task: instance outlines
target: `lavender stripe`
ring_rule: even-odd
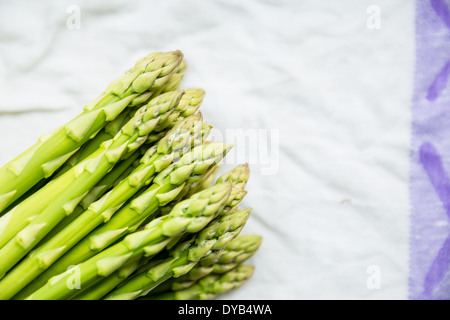
[[[448,217],[450,213],[450,180],[446,171],[443,165],[442,160],[438,152],[432,144],[428,142],[421,145],[419,154],[420,156],[420,161],[428,177],[430,182],[433,186],[441,201],[445,209]]]
[[[450,11],[445,1],[443,0],[431,0],[431,3],[432,7],[436,13],[437,16],[442,19],[442,20],[446,25],[449,29],[450,27]]]
[[[448,173],[450,169],[450,86],[448,82],[450,71],[450,8],[444,0],[416,0],[416,58],[414,92],[412,107],[412,125],[410,193],[411,197],[409,295],[410,299],[450,299],[450,178]]]
[[[423,293],[425,297],[433,297],[434,290],[438,289],[441,284],[445,279],[446,274],[450,265],[450,237],[447,237],[443,245],[440,249],[436,257],[430,267],[425,277]]]
[[[448,61],[437,75],[432,84],[429,88],[428,90],[427,99],[431,101],[436,100],[441,94],[447,86],[448,77],[450,72],[450,61]]]
[[[440,199],[446,211],[447,216],[450,217],[450,180],[443,166],[442,160],[438,152],[432,144],[427,142],[422,145],[420,149],[420,161],[429,179]],[[450,237],[447,237],[443,245],[440,249],[436,257],[433,261],[425,277],[424,284],[424,292],[425,296],[432,296],[434,291],[444,279],[446,272],[450,266]]]

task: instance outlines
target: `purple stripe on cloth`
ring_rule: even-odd
[[[450,61],[445,64],[445,65],[442,69],[436,76],[433,82],[429,88],[428,90],[427,99],[431,101],[436,100],[443,92],[447,87],[448,83],[447,84],[449,74],[450,72]]]
[[[443,166],[442,160],[437,151],[431,143],[424,143],[420,149],[420,161],[429,179],[442,203],[448,217],[450,217],[450,180],[448,175]],[[430,266],[424,280],[424,288],[423,293],[427,296],[432,296],[435,289],[437,288],[444,278],[446,273],[450,266],[450,237],[449,236],[441,247],[437,255]]]
[[[450,1],[438,0],[416,0],[416,57],[414,91],[412,107],[412,128],[410,180],[411,211],[410,224],[410,248],[409,299],[450,299],[450,83],[449,79],[450,71]]]
[[[428,142],[421,145],[419,152],[420,161],[428,177],[430,182],[433,186],[443,205],[445,209],[448,217],[450,213],[450,180],[442,162],[441,156],[432,144]]]
[[[439,18],[441,18],[448,28],[450,28],[450,10],[447,4],[444,0],[431,0],[431,5],[434,10]]]

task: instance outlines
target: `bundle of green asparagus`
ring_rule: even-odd
[[[240,164],[219,176],[223,159],[233,146],[208,140],[212,125],[204,121],[200,108],[205,94],[204,90],[197,88],[179,89],[187,67],[183,54],[178,51],[150,53],[107,86],[99,96],[83,108],[82,112],[67,123],[39,139],[37,143],[0,168],[0,299],[28,300],[179,299],[210,299],[244,284],[253,274],[254,266],[242,264],[254,255],[261,245],[261,235],[240,235],[250,215],[252,208],[241,208],[250,172],[248,164]]]

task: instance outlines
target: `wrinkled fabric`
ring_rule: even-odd
[[[411,124],[411,103],[413,92],[415,52],[415,13],[414,0],[378,0],[374,8],[372,1],[350,0],[338,1],[250,0],[204,1],[186,0],[164,1],[13,1],[0,3],[0,163],[4,164],[35,142],[38,137],[63,124],[81,111],[82,107],[100,94],[108,83],[132,65],[138,58],[155,51],[182,50],[187,64],[187,71],[181,87],[201,87],[207,92],[201,110],[205,120],[214,126],[214,138],[235,144],[221,170],[221,174],[239,163],[249,162],[251,171],[248,194],[240,206],[253,208],[252,215],[242,233],[263,235],[264,239],[260,251],[248,261],[256,267],[253,277],[242,287],[219,298],[225,299],[404,299],[408,297],[409,261],[409,183]],[[79,9],[79,25],[73,14]]]

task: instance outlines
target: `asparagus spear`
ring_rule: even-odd
[[[19,198],[9,205],[9,207],[3,210],[7,211],[22,201],[41,188],[47,183],[53,179],[61,175],[80,162],[99,148],[102,142],[112,139],[116,135],[126,122],[130,120],[133,115],[142,105],[130,105],[129,107],[124,109],[113,121],[109,122],[91,139],[84,144],[52,175],[39,181]],[[164,85],[158,90],[162,93],[178,90],[186,69],[186,63],[183,59],[165,85]],[[157,90],[153,91],[149,99],[156,97],[159,93]],[[154,135],[150,135],[148,139],[154,141]],[[191,115],[197,110],[185,116]],[[159,139],[163,137],[163,135],[159,135]],[[197,90],[195,89],[188,89],[188,91],[193,90]],[[179,109],[180,105],[176,108]],[[74,216],[72,213],[71,217]]]
[[[185,196],[188,197],[208,187],[213,183],[216,178],[216,176],[221,167],[221,164],[218,164],[212,168],[211,169],[201,180],[196,183],[191,185],[187,191]]]
[[[219,295],[241,286],[248,281],[254,272],[254,267],[249,265],[240,265],[235,268],[229,270],[222,274],[213,273],[201,279],[190,287],[179,290],[141,297],[140,300],[211,300]]]
[[[245,188],[250,176],[250,172],[248,164],[241,164],[217,178],[216,184],[221,183],[232,183],[233,187],[230,196],[224,209],[221,214],[225,214],[240,203],[247,193]],[[203,183],[207,180],[211,180],[211,175],[215,175],[220,164],[218,163],[212,167],[202,175],[199,178],[195,183],[187,184],[173,200],[164,206],[159,207],[156,215],[159,216],[164,215],[169,213],[177,203],[184,199],[192,196],[191,191],[198,189],[197,193],[204,189],[199,187],[198,183]],[[149,221],[155,217],[151,216],[144,222],[151,222]]]
[[[162,89],[161,93],[164,93],[172,91],[178,90],[181,84],[181,82],[185,74],[187,66],[185,60],[182,60],[179,65],[176,69],[174,73]]]
[[[107,141],[90,157],[86,159],[57,179],[53,180],[38,191],[20,203],[0,218],[0,248],[2,247],[23,228],[30,223],[30,219],[42,211],[51,204],[58,206],[57,199],[62,197],[64,201],[60,206],[66,205],[69,200],[79,199],[84,193],[93,187],[93,185],[84,185],[79,182],[87,179],[88,177],[90,182],[98,182],[105,174],[122,157],[128,156],[144,142],[146,138],[158,121],[168,116],[173,110],[182,96],[183,92],[170,92],[153,99],[145,106],[140,109],[146,112],[138,114],[117,134],[115,138]],[[74,187],[76,192],[72,193],[67,191]],[[83,191],[76,197],[71,196]],[[97,167],[102,169],[97,171]]]
[[[210,181],[205,181],[213,179],[216,172],[220,166],[220,163],[210,169],[200,177],[198,181],[190,184],[186,184],[182,191],[178,195],[175,199],[166,205],[159,208],[155,216],[159,216],[167,214],[171,211],[175,204],[182,200],[191,196],[196,193],[212,185],[211,184]],[[151,216],[150,219],[154,219]]]
[[[230,196],[235,199],[225,207],[223,213],[225,214],[234,207],[244,198],[247,193],[245,187],[248,181],[250,172],[249,167],[247,163],[236,166],[233,170],[232,170],[222,175],[217,179],[216,184],[221,183],[231,182],[237,186],[232,190],[232,194]]]
[[[201,105],[203,101],[206,92],[202,89],[196,88],[190,88],[188,89],[184,89],[184,94],[180,102],[174,112],[166,119],[165,123],[161,123],[149,137],[147,141],[149,143],[153,143],[160,140],[167,132],[169,130],[172,123],[176,123],[187,117],[196,113]]]
[[[140,147],[160,119],[168,116],[180,100],[182,92],[169,92],[154,99],[146,106],[141,109],[146,112],[141,112],[131,119],[113,139],[105,142],[99,150],[57,179],[53,180],[43,188],[21,203],[1,218],[3,223],[3,231],[0,235],[0,244],[3,245],[0,250],[0,275],[4,275],[9,270],[43,238],[53,227],[67,215],[73,212],[76,206],[81,200],[121,158],[134,152]],[[44,208],[40,210],[35,207]]]
[[[114,135],[119,131],[123,124],[118,125],[116,120],[110,123],[103,129],[105,131],[101,134],[98,134],[93,140],[83,146],[85,148],[80,150],[66,162],[60,170],[57,175],[60,175],[71,168],[84,159],[93,152],[94,148],[98,148],[101,143],[106,139]],[[186,118],[195,114],[200,107],[205,94],[204,90],[195,88],[185,89],[183,96],[172,114],[178,115],[172,126]],[[114,173],[107,175],[106,180],[101,182],[99,187],[94,188],[80,203],[86,211],[88,205],[105,193],[108,189],[103,186],[110,186]],[[168,129],[154,133],[153,132],[147,137],[147,142],[153,144],[159,141],[167,135],[169,130]],[[76,210],[69,216],[65,218],[66,222],[61,223],[61,226],[57,229],[61,230],[63,226],[67,225],[71,221],[75,219],[77,215],[84,211],[77,207]],[[202,128],[203,133],[201,136],[205,137],[211,126],[206,123],[204,128]],[[183,60],[178,69],[178,72],[184,72],[185,64]],[[168,82],[173,82],[172,78],[178,74],[174,74]],[[160,124],[158,124],[153,131],[157,131]],[[164,124],[165,129],[168,124]],[[101,190],[102,194],[97,194]],[[99,195],[98,197],[94,197],[94,195]]]
[[[159,215],[163,215],[169,213],[173,206],[177,203],[185,198],[188,198],[194,194],[210,186],[211,186],[215,174],[220,166],[220,162],[203,174],[196,183],[187,184],[174,200],[170,203],[165,206],[161,207],[160,210]]]
[[[93,256],[127,234],[134,231],[161,206],[171,201],[180,191],[186,183],[195,182],[199,176],[222,159],[230,149],[231,145],[219,143],[212,143],[195,147],[191,152],[185,154],[177,161],[158,174],[153,180],[149,188],[138,196],[132,199],[117,212],[112,217],[109,221],[99,226],[87,235],[55,263],[20,292],[16,298],[21,299],[45,284],[50,278],[67,270],[69,266],[77,264]]]
[[[65,217],[43,238],[38,246],[42,245],[53,237],[81,214],[88,209],[89,205],[96,201],[105,194],[130,175],[138,166],[145,150],[145,148],[139,148],[138,150],[127,158],[121,161],[108,173],[100,181],[96,186],[92,188],[80,202],[71,214]]]
[[[172,278],[155,287],[148,295],[142,298],[152,299],[152,296],[173,291],[177,291],[185,289],[193,285],[203,278],[211,274],[222,274],[231,270],[244,262],[254,255],[261,245],[262,237],[258,235],[240,235],[235,238],[225,247],[223,251],[214,251],[201,258],[197,264],[186,274],[177,278]],[[158,260],[149,260],[141,267],[140,259],[134,259],[109,276],[105,278],[77,294],[73,299],[80,300],[97,300],[101,299],[108,293],[135,273],[142,273],[158,263]]]
[[[145,258],[137,257],[109,276],[90,287],[86,290],[81,290],[81,292],[77,294],[76,299],[100,299],[107,293],[113,289],[127,278],[140,265],[148,263],[154,257],[150,256]],[[224,208],[218,215],[225,215],[224,209],[228,212],[230,207],[238,204],[243,197],[236,198],[236,194],[240,194],[244,191],[245,183],[249,177],[249,171],[247,165],[239,165],[229,172],[223,175],[223,179],[219,183],[230,183],[233,185]],[[174,245],[179,239],[174,239],[172,245]],[[172,210],[176,204],[176,203],[171,206]],[[207,259],[211,260],[211,256]],[[149,221],[147,223],[151,222],[150,218]]]
[[[64,229],[46,242],[12,269],[0,282],[0,299],[9,299],[51,265],[85,236],[99,225],[108,221],[121,206],[137,192],[151,181],[155,174],[166,168],[175,159],[194,146],[202,143],[203,139],[202,132],[202,118],[200,112],[181,121],[154,147],[148,150],[141,160],[140,164],[127,178],[123,180],[114,188],[97,201],[91,204],[89,208]]]
[[[110,139],[116,135],[120,129],[132,116],[138,108],[134,107],[125,110],[113,121],[109,123],[92,139],[83,145],[75,154],[71,156],[61,168],[57,174],[57,176],[62,174],[94,152],[105,141]],[[176,122],[171,119],[179,116],[182,118],[192,115],[197,111],[201,104],[205,93],[204,90],[195,88],[183,90],[184,94],[177,107],[169,118],[163,123],[158,123],[154,131],[158,133],[158,141],[166,134],[168,130],[164,131],[162,135],[160,131],[168,126],[171,126]],[[179,77],[180,74],[174,74],[169,80],[168,85],[171,89],[175,89],[177,82],[182,80]],[[154,142],[156,133],[154,133],[148,137],[149,142]],[[182,68],[185,64],[183,62],[180,65]],[[163,93],[169,91],[163,90]],[[166,86],[164,89],[168,89]]]
[[[262,242],[262,237],[258,235],[239,235],[226,246],[223,251],[215,252],[209,254],[203,258],[184,276],[177,278],[173,278],[165,282],[161,285],[152,290],[151,295],[160,294],[164,292],[177,291],[185,289],[193,285],[201,279],[213,273],[218,274],[223,274],[240,265],[245,261],[251,258],[257,251],[260,247]]]
[[[183,56],[180,51],[164,53],[153,53],[139,60],[134,67],[127,71],[119,78],[110,83],[104,92],[96,99],[84,107],[84,111],[66,124],[45,136],[40,138],[37,143],[10,161],[0,169],[0,213],[39,181],[51,175],[79,148],[93,135],[97,133],[106,123],[115,119],[128,106],[146,102],[151,95],[165,84],[180,64]]]
[[[220,176],[216,181],[216,183],[232,182],[235,186],[232,190],[229,203],[227,205],[223,213],[224,214],[239,203],[243,199],[247,193],[245,187],[249,178],[250,172],[248,164],[240,164],[233,169]],[[220,164],[213,167],[197,182],[187,186],[177,198],[167,205],[161,208],[160,214],[165,214],[171,210],[176,203],[182,199],[182,197],[189,197],[193,194],[201,190],[206,186],[214,179],[217,172],[219,170]]]
[[[223,250],[227,244],[241,232],[249,217],[251,209],[247,209],[230,211],[227,215],[221,216],[210,222],[208,226],[190,239],[176,246],[170,253],[170,257],[156,264],[151,261],[149,269],[143,271],[130,278],[105,296],[105,300],[132,300],[148,294],[156,286],[173,277],[177,278],[186,274],[204,257],[212,252]],[[228,184],[219,184],[214,186],[215,187]]]
[[[98,280],[111,274],[131,259],[145,252],[149,256],[163,249],[172,238],[184,232],[195,233],[204,228],[209,221],[214,218],[215,214],[222,209],[228,197],[231,188],[230,184],[222,184],[211,188],[182,203],[167,216],[159,218],[146,225],[143,230],[133,232],[120,241],[79,264],[75,267],[77,274],[80,288],[86,287]],[[77,293],[66,284],[72,279],[73,269],[69,270],[52,278],[42,287],[29,296],[28,299],[35,300],[67,299]]]
[[[259,235],[243,235],[236,241],[231,241],[222,255],[221,253],[213,263],[207,259],[201,263],[202,266],[212,263],[212,272],[220,274],[224,273],[236,267],[252,257],[259,249],[262,243],[262,237]],[[212,256],[211,259],[215,259]]]

